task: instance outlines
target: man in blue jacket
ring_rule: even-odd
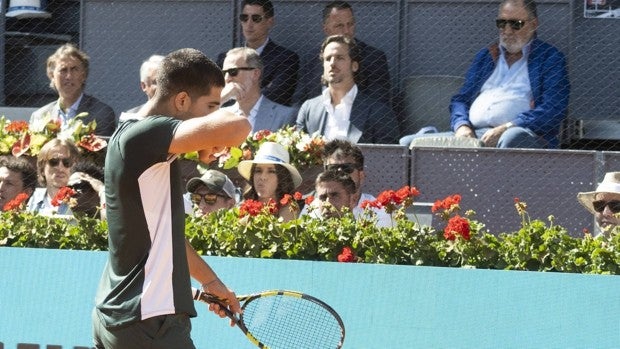
[[[536,38],[538,22],[535,2],[531,0],[506,0],[501,3],[496,24],[499,30],[499,43],[484,49],[478,53],[466,76],[466,80],[462,88],[452,99],[450,107],[451,117],[451,126],[456,136],[477,137],[487,146],[495,146],[503,148],[556,148],[559,142],[558,138],[561,122],[566,116],[570,89],[565,57],[558,49]]]
[[[496,25],[499,31],[499,42],[481,50],[476,56],[466,75],[466,79],[460,91],[452,97],[450,106],[451,126],[455,136],[477,138],[487,147],[512,148],[558,148],[561,121],[566,117],[570,88],[565,57],[557,48],[537,38],[536,31],[538,24],[536,4],[533,0],[504,0],[500,5]]]

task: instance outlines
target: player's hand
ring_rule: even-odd
[[[239,301],[238,301],[234,292],[226,287],[219,279],[218,279],[211,282],[205,288],[203,285],[203,290],[208,293],[213,295],[225,302],[228,306],[229,310],[236,314],[242,313]],[[226,314],[221,309],[218,304],[209,304],[209,310],[213,312],[222,318],[226,317]],[[231,326],[234,326],[234,322],[231,320]]]

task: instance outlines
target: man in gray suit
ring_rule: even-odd
[[[360,53],[355,41],[343,35],[334,35],[326,38],[322,43],[320,56],[323,63],[323,74],[322,79],[327,83],[327,87],[322,94],[303,103],[298,114],[296,124],[299,129],[311,134],[318,133],[324,136],[329,140],[338,139],[346,139],[353,143],[396,143],[399,133],[399,126],[395,115],[389,106],[364,92],[358,89],[356,82],[356,74],[359,70],[360,64]]]
[[[295,120],[296,109],[273,102],[261,93],[261,78],[263,66],[260,56],[256,50],[246,47],[239,47],[228,51],[223,63],[226,84],[221,93],[222,103],[234,99],[235,103],[233,105],[221,108],[248,117],[252,128],[252,132],[263,130],[275,131],[284,126],[293,125]]]
[[[63,130],[67,129],[71,123],[70,121],[80,114],[87,113],[82,119],[84,125],[94,120],[97,124],[95,134],[102,136],[111,136],[116,127],[117,121],[116,115],[111,107],[94,97],[84,94],[84,89],[89,69],[89,57],[72,44],[66,44],[59,47],[47,60],[47,74],[50,80],[50,85],[59,95],[58,100],[48,104],[35,111],[30,117],[30,129],[37,131],[42,130],[49,121],[57,121]]]

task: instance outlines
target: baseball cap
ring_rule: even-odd
[[[208,170],[200,177],[195,177],[190,179],[187,183],[186,188],[188,192],[193,192],[201,185],[206,186],[211,193],[235,199],[236,197],[236,188],[232,181],[222,172],[215,170]]]

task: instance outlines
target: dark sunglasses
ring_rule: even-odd
[[[53,159],[48,159],[47,162],[51,167],[57,167],[62,161],[63,166],[66,168],[68,168],[72,166],[72,160],[69,158],[51,158]]]
[[[216,203],[218,195],[209,193],[206,194],[190,193],[190,199],[192,203],[199,206],[202,200],[208,205],[213,205]]]
[[[325,167],[324,167],[326,171],[335,171],[342,172],[346,174],[350,174],[354,172],[354,170],[361,170],[361,168],[357,165],[353,163],[343,163],[339,164],[335,164],[325,165]]]
[[[228,74],[227,73],[232,77],[234,77],[238,75],[240,70],[248,70],[246,71],[257,69],[253,67],[235,67],[237,68],[232,68],[224,70],[223,71],[224,74]]]
[[[83,193],[89,191],[94,191],[94,190],[91,185],[87,182],[83,181],[80,181],[70,186],[71,188],[80,193]]]
[[[593,207],[596,212],[601,213],[604,211],[605,207],[609,207],[610,211],[615,214],[620,212],[620,201],[609,201],[599,200],[592,203]]]
[[[511,29],[517,31],[521,29],[525,25],[526,21],[527,20],[514,20],[496,19],[496,24],[497,28],[502,29],[503,29],[508,25],[509,25]]]
[[[256,14],[249,15],[247,14],[241,14],[240,13],[239,18],[241,22],[246,22],[251,18],[253,23],[261,23],[264,18],[264,16]]]

